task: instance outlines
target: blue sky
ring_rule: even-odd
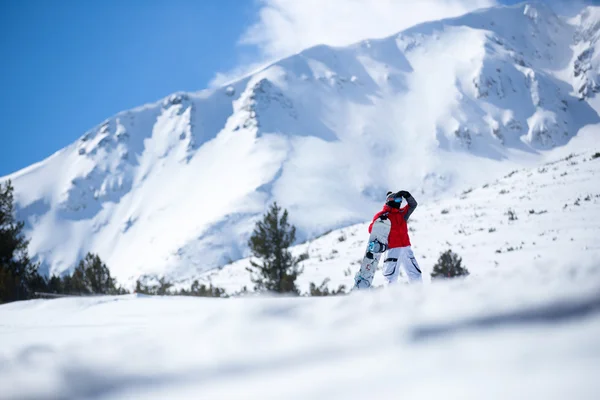
[[[2,0],[0,4],[0,91],[0,118],[2,122],[0,154],[0,177],[44,158],[75,140],[87,130],[117,112],[156,100],[178,90],[194,91],[204,88],[217,71],[233,68],[239,60],[239,49],[236,42],[255,14],[256,3],[242,0],[194,1],[118,0],[65,0],[61,1],[39,0]]]
[[[123,0],[19,0],[2,0],[0,4],[0,119],[2,123],[0,134],[0,177],[41,160],[74,141],[87,130],[117,112],[153,101],[179,90],[194,91],[205,88],[218,72],[229,71],[245,63],[259,60],[259,46],[241,46],[237,43],[246,30],[258,20],[258,12],[263,3],[252,0]],[[517,0],[504,0],[503,3],[517,3]]]

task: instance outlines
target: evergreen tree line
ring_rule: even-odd
[[[48,294],[80,296],[85,295],[111,295],[128,294],[129,291],[118,285],[116,281],[111,275],[109,269],[97,254],[89,253],[81,260],[70,275],[44,277],[39,272],[39,264],[33,262],[29,257],[27,249],[29,242],[23,234],[24,222],[15,220],[14,189],[10,181],[4,184],[0,183],[0,304],[15,301],[36,298],[38,293]],[[211,285],[200,284],[197,280],[192,284],[189,290],[184,289],[177,291],[170,290],[173,285],[161,278],[156,285],[143,284],[141,279],[136,282],[136,292],[157,295],[175,295],[222,297],[225,293],[224,290]]]
[[[55,294],[78,295],[112,295],[125,294],[129,293],[127,290],[117,285],[115,279],[111,277],[109,269],[102,261],[98,255],[89,252],[79,263],[71,275],[60,276],[53,276],[46,280],[46,288],[39,291]]]
[[[39,274],[39,264],[32,262],[27,252],[28,242],[23,233],[24,222],[15,220],[14,195],[14,189],[10,181],[0,185],[0,303],[34,298],[39,292],[58,294],[82,295],[97,294],[122,294],[128,292],[122,288],[118,287],[109,270],[97,255],[89,253],[79,263],[71,275],[46,277]]]
[[[207,285],[196,280],[192,284],[189,289],[172,290],[173,284],[165,279],[164,277],[159,278],[153,277],[142,277],[137,280],[134,292],[139,294],[167,296],[171,295],[182,296],[209,297],[229,297],[226,293],[224,289],[215,286],[211,283]],[[147,280],[152,280],[152,283],[148,283]],[[242,292],[234,294],[237,295],[242,293]]]
[[[29,243],[23,234],[24,223],[14,219],[14,197],[11,182],[0,184],[0,303],[31,298],[35,291],[44,289],[47,282],[38,272],[38,265],[30,260],[27,249]]]
[[[13,188],[10,181],[0,185],[0,303],[34,298],[38,292],[69,295],[114,295],[130,293],[125,289],[120,287],[112,277],[108,268],[98,255],[89,253],[82,259],[71,275],[45,277],[39,274],[38,269],[39,265],[31,261],[27,252],[28,241],[23,234],[24,223],[15,219]],[[289,250],[296,240],[296,228],[290,224],[288,211],[273,203],[262,219],[257,222],[248,242],[253,257],[248,268],[255,291],[301,295],[295,281],[303,271],[300,263],[308,258],[307,253],[295,258]],[[225,289],[211,285],[202,284],[195,280],[189,289],[172,290],[174,285],[164,278],[147,279],[143,277],[136,282],[135,293],[154,295],[174,295],[216,297],[226,297]],[[433,279],[454,277],[468,275],[468,271],[463,267],[461,258],[450,250],[441,255],[432,272]],[[308,296],[323,296],[344,294],[347,289],[342,284],[336,290],[329,290],[327,279],[320,284],[310,283]],[[244,289],[239,294],[248,292]]]

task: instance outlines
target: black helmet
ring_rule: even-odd
[[[393,192],[389,191],[388,191],[386,195],[386,202],[385,204],[390,207],[398,209],[400,206],[402,201],[402,197],[397,195],[398,194]]]

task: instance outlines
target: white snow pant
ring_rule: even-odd
[[[410,283],[418,282],[422,282],[421,274],[421,270],[417,262],[410,246],[405,247],[401,247],[389,249],[384,260],[382,272],[389,284],[395,283],[398,279],[400,272],[400,265],[404,269]]]

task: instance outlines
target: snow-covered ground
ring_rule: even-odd
[[[517,169],[498,179],[491,173],[491,180],[478,187],[468,188],[463,192],[432,203],[425,202],[417,207],[409,223],[410,235],[416,257],[427,278],[441,252],[450,249],[459,254],[473,276],[521,275],[533,269],[543,272],[553,268],[568,269],[591,263],[600,265],[600,158],[592,158],[600,149],[598,127],[588,127],[569,145],[549,153],[545,161],[535,168]],[[305,293],[311,281],[318,285],[329,277],[329,288],[336,288],[341,284],[351,287],[366,245],[368,222],[333,231],[322,237],[291,249],[296,256],[307,252],[310,258],[303,262],[304,272],[299,279],[300,286]],[[231,294],[239,291],[244,287],[253,288],[246,268],[250,266],[249,259],[243,259],[219,269],[213,270],[201,276],[201,280],[223,287]],[[377,285],[383,284],[383,279],[379,273],[373,282]],[[513,211],[516,219],[509,219],[509,210]],[[413,194],[419,202],[419,193]]]
[[[472,276],[466,280],[420,286],[399,286],[331,298],[240,298],[218,299],[171,297],[118,297],[74,298],[20,302],[0,306],[0,399],[12,399],[316,399],[560,399],[597,400],[600,389],[598,370],[600,363],[600,264],[562,269],[523,268],[519,273]]]
[[[598,20],[600,15],[593,6],[569,20],[555,15],[542,1],[530,4],[491,8],[456,18],[422,24],[384,39],[362,41],[347,47],[316,46],[284,59],[230,85],[194,93],[176,93],[161,101],[117,114],[84,133],[79,140],[45,160],[1,179],[13,179],[19,219],[25,221],[31,252],[46,274],[68,273],[89,250],[100,255],[120,282],[132,281],[143,274],[155,274],[172,279],[186,279],[248,255],[246,244],[255,222],[273,200],[289,210],[300,241],[369,219],[385,191],[400,187],[417,193],[422,203],[446,195],[466,185],[480,186],[489,178],[541,162],[546,152],[569,143],[583,127],[600,122],[596,101]]]
[[[600,188],[598,184],[600,158],[594,158],[597,134],[591,127],[570,146],[552,152],[544,164],[532,169],[521,169],[458,196],[418,207],[412,222],[412,239],[423,270],[427,275],[439,252],[450,247],[461,255],[471,275],[463,280],[397,286],[329,298],[287,298],[247,296],[222,299],[136,296],[73,298],[19,302],[0,306],[0,399],[175,399],[179,398],[316,399],[523,399],[597,399],[600,388],[598,377],[600,362]],[[350,284],[365,245],[365,223],[338,230],[292,250],[297,254],[309,252],[300,284],[305,291],[309,282],[331,278],[331,285]],[[203,277],[233,292],[249,283],[245,259]],[[519,219],[510,222],[506,213],[511,207]],[[570,147],[589,150],[570,155]]]
[[[298,286],[306,293],[310,282],[351,286],[366,244],[366,221],[380,206],[386,190],[410,189],[420,203],[409,224],[414,251],[426,277],[423,285],[400,285],[329,298],[248,296],[223,299],[137,296],[71,298],[17,302],[0,306],[0,399],[235,399],[598,399],[600,391],[600,166],[600,126],[596,52],[600,14],[593,7],[571,20],[559,19],[538,1],[535,6],[502,7],[418,26],[393,37],[342,48],[318,46],[284,60],[230,86],[193,94],[175,94],[161,102],[118,114],[45,161],[13,174],[18,206],[32,239],[30,249],[50,273],[66,272],[85,251],[99,252],[121,283],[132,284],[140,274],[162,274],[184,287],[197,277],[234,293],[250,286],[246,242],[256,220],[273,199],[288,209],[303,238],[334,230],[291,249],[295,255],[308,254]],[[452,282],[431,282],[428,276],[439,254],[450,248],[459,254],[472,275]],[[218,269],[229,258],[239,260]]]

